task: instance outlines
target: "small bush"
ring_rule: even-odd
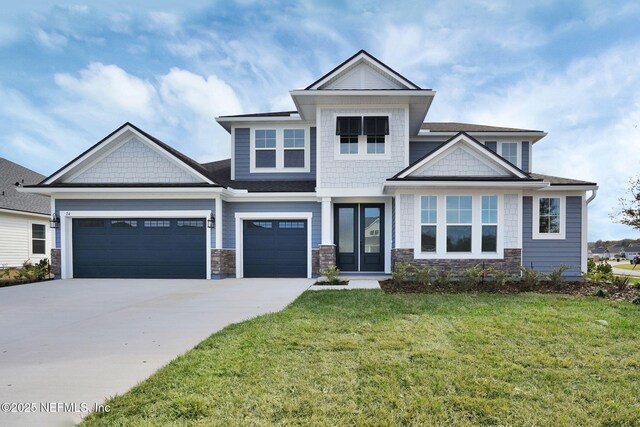
[[[323,269],[319,271],[319,273],[327,278],[327,282],[332,285],[339,285],[340,283],[339,274],[342,272],[334,264],[327,269]]]
[[[604,298],[609,298],[610,295],[609,294],[607,290],[603,289],[600,289],[593,294],[595,297]]]
[[[596,271],[602,273],[612,273],[612,266],[605,261],[603,261],[599,263],[596,268]]]
[[[529,269],[520,265],[518,268],[522,273],[520,280],[521,287],[525,290],[531,290],[537,285],[541,278],[541,275],[533,269]]]
[[[460,277],[460,282],[465,288],[469,288],[473,286],[478,284],[483,276],[483,271],[481,267],[477,264],[472,267],[466,269],[462,271],[462,275]]]
[[[415,273],[415,268],[412,264],[406,263],[397,263],[396,266],[395,271],[392,272],[392,279],[394,283],[399,284],[409,281]]]
[[[424,266],[426,267],[416,268],[415,273],[415,280],[419,283],[426,286],[431,284],[434,279],[436,275],[436,268],[432,267]]]
[[[445,287],[449,285],[451,282],[453,277],[453,273],[450,271],[442,270],[438,270],[436,276],[434,280],[434,283],[439,286]]]
[[[594,260],[590,258],[589,258],[587,262],[587,272],[589,273],[595,271],[596,267],[596,264]]]
[[[45,258],[33,265],[30,261],[25,261],[22,266],[18,271],[17,278],[32,281],[36,281],[43,280],[48,277],[50,271],[50,267],[49,260]]]
[[[546,274],[546,278],[550,281],[552,285],[556,286],[560,286],[564,282],[564,278],[563,276],[564,272],[572,268],[572,267],[568,266],[564,264],[560,264],[560,266],[547,275]]]
[[[492,278],[494,284],[500,287],[504,287],[508,282],[514,280],[517,276],[502,270],[498,270],[490,266],[487,270],[488,275]]]

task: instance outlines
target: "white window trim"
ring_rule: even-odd
[[[206,227],[206,222],[211,214],[211,210],[173,210],[169,211],[59,211],[60,219],[61,279],[73,278],[73,272],[72,219],[77,218],[99,218],[103,219],[120,218],[192,218],[205,220],[206,242],[206,278],[211,279],[211,228]],[[221,227],[221,220],[216,220],[216,229]],[[216,238],[216,246],[219,242]]]
[[[506,160],[507,159],[502,156],[502,148],[503,144],[511,144],[515,143],[517,148],[516,153],[517,159],[516,157],[516,162],[515,166],[516,166],[521,169],[522,167],[522,142],[516,141],[498,141],[497,144],[497,154],[499,154],[502,158]]]
[[[307,221],[307,278],[312,278],[312,231],[313,227],[312,222],[313,217],[312,212],[235,212],[235,233],[236,245],[235,249],[236,261],[236,278],[243,278],[243,220],[298,220],[302,219]]]
[[[47,235],[48,233],[48,224],[45,222],[33,221],[29,221],[29,248],[28,252],[30,257],[48,257],[47,252],[48,247],[49,249],[49,240]],[[43,225],[45,228],[45,234],[44,238],[37,240],[44,240],[45,246],[44,253],[34,253],[33,250],[33,224],[39,225]]]
[[[254,126],[250,127],[250,173],[310,173],[310,139],[311,135],[310,130],[310,126],[306,126],[293,124],[285,125],[272,125]],[[305,166],[302,168],[284,167],[284,129],[302,129],[304,132],[304,148],[286,148],[291,149],[304,150],[304,158]],[[267,149],[258,148],[257,150],[275,150],[276,154],[276,167],[255,167],[256,152],[255,139],[255,132],[258,130],[276,130],[276,147]]]
[[[548,194],[543,195],[537,195],[533,196],[532,207],[532,240],[564,240],[566,237],[566,196],[562,195]],[[559,233],[539,233],[539,207],[541,198],[556,198],[560,199],[560,229]]]
[[[391,149],[390,145],[391,139],[391,125],[393,116],[392,112],[380,113],[382,112],[358,112],[350,113],[345,112],[333,114],[333,119],[331,125],[333,130],[331,132],[335,134],[335,129],[337,117],[356,117],[387,116],[389,121],[389,135],[384,135],[385,139],[385,153],[367,153],[367,135],[358,135],[358,154],[344,154],[340,152],[340,135],[335,135],[334,136],[334,160],[380,160],[391,159]]]
[[[504,195],[485,191],[468,191],[462,190],[436,193],[420,193],[414,195],[414,259],[504,259]],[[446,196],[472,196],[472,252],[446,252],[446,230],[447,226],[446,217]],[[421,196],[430,196],[437,195],[437,217],[436,252],[421,252]],[[497,248],[496,252],[482,252],[481,247],[482,219],[482,196],[496,196],[498,213]]]

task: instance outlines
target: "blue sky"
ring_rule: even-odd
[[[365,49],[419,85],[438,91],[428,121],[459,121],[547,130],[550,134],[534,146],[533,168],[536,172],[598,181],[601,190],[590,208],[590,239],[640,237],[636,230],[611,223],[609,217],[631,176],[640,173],[640,9],[638,1],[554,1],[516,2],[504,0],[387,2],[285,1],[108,1],[51,2],[34,0],[2,3],[0,16],[0,155],[44,174],[51,173],[126,121],[132,122],[199,161],[222,159],[229,156],[229,137],[212,118],[226,114],[293,109],[288,90],[306,86],[360,49]]]

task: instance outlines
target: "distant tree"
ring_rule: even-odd
[[[640,176],[635,178],[631,178],[629,182],[629,188],[626,196],[619,199],[619,206],[617,211],[612,215],[612,219],[616,222],[630,226],[640,231]]]

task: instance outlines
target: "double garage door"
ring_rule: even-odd
[[[73,276],[77,278],[207,278],[206,220],[202,219],[176,218],[87,218],[72,220]],[[244,277],[307,277],[307,220],[244,220],[243,225],[243,267]]]
[[[73,219],[73,275],[77,278],[206,278],[206,224],[204,219],[176,218],[131,218],[95,219]]]

